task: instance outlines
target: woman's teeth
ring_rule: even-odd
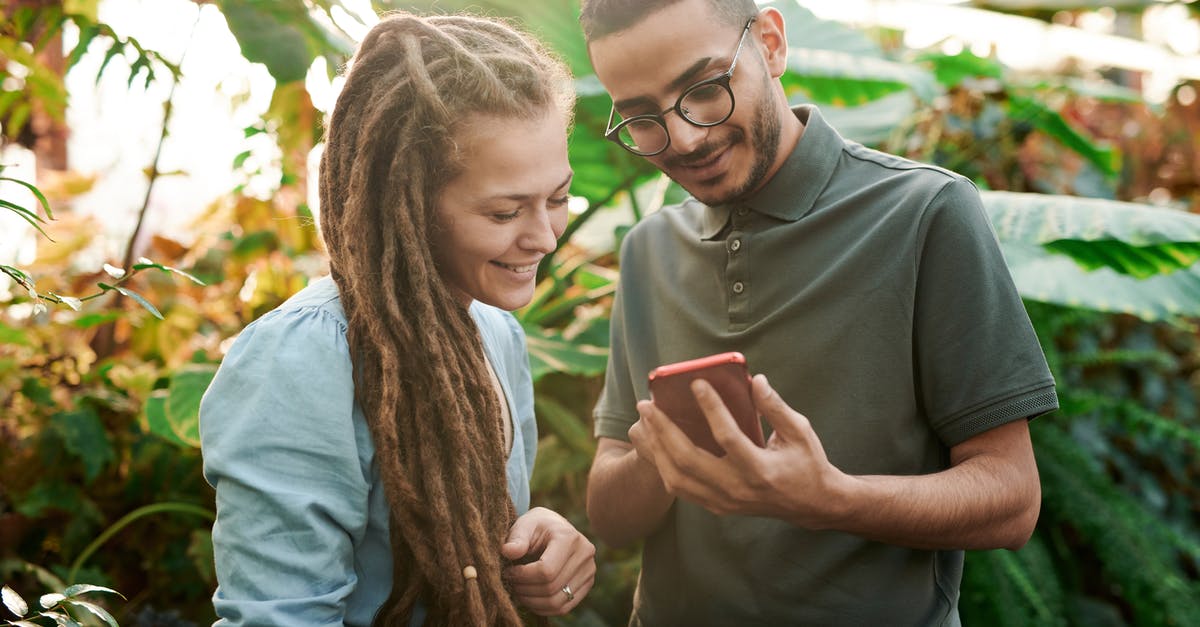
[[[517,273],[523,273],[532,271],[536,269],[537,264],[518,266],[495,261],[495,264]]]

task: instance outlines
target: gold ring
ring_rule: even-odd
[[[569,585],[563,585],[562,592],[566,594],[568,601],[569,602],[574,600],[575,596]]]

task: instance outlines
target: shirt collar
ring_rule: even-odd
[[[701,239],[714,238],[725,225],[732,210],[739,207],[745,207],[784,221],[796,221],[808,214],[837,167],[837,157],[846,142],[821,116],[819,110],[814,105],[798,105],[791,110],[806,127],[795,147],[778,170],[766,184],[748,198],[736,203],[705,207],[701,215]]]

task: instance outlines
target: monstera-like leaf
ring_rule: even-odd
[[[1020,294],[1027,299],[1100,311],[1128,313],[1147,320],[1162,320],[1185,316],[1200,316],[1200,219],[1199,215],[1134,203],[1064,196],[997,192],[981,193]]]

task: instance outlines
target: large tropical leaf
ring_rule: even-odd
[[[928,102],[941,91],[933,74],[916,65],[901,63],[888,59],[883,50],[863,32],[838,22],[821,19],[793,0],[777,0],[760,5],[778,9],[784,16],[789,47],[788,67],[781,79],[791,104],[814,103],[822,106],[823,116],[847,138],[866,144],[879,144],[915,111],[917,98]]]
[[[917,111],[917,101],[907,92],[898,92],[858,106],[848,107],[826,106],[821,108],[822,117],[835,128],[845,138],[867,145],[878,146],[899,128],[903,128],[905,122]],[[800,104],[803,100],[793,99],[791,104]]]
[[[789,49],[787,71],[782,79],[790,98],[795,101],[801,91],[812,101],[840,106],[853,106],[876,100],[899,91],[910,90],[923,100],[928,101],[939,93],[939,87],[932,74],[917,66],[889,60],[880,47],[860,31],[840,23],[819,18],[806,8],[793,1],[778,0],[761,5],[779,10],[784,16]]]
[[[779,11],[784,17],[789,48],[804,48],[816,50],[829,50],[847,53],[858,57],[884,59],[885,54],[881,47],[861,30],[850,27],[842,23],[819,18],[809,9],[800,5],[796,0],[776,0],[769,2],[760,2],[760,8],[773,8]]]
[[[591,376],[603,373],[607,363],[607,349],[603,347],[571,341],[564,338],[561,332],[532,325],[524,326],[533,380],[536,381],[546,374],[553,372]]]
[[[1027,299],[1101,311],[1128,313],[1150,321],[1200,315],[1200,224],[1200,215],[1130,203],[1064,196],[994,192],[981,193],[1019,292]]]
[[[1161,5],[1160,0],[973,0],[970,4],[977,7],[1008,13],[1022,13],[1038,11],[1052,12],[1063,11],[1085,11],[1109,8],[1120,10],[1138,10]]]
[[[1068,196],[990,191],[983,191],[982,198],[1001,240],[1044,244],[1062,240],[1076,240],[1102,243],[1109,240],[1118,240],[1135,247],[1162,246],[1168,248],[1177,243],[1200,243],[1200,215],[1143,204]]]
[[[939,92],[939,85],[930,73],[914,65],[838,51],[807,48],[791,48],[788,54],[787,72],[782,78],[785,90],[791,95],[800,90],[806,92],[813,100],[842,106],[862,104],[901,91],[910,90],[923,100],[932,100]]]

